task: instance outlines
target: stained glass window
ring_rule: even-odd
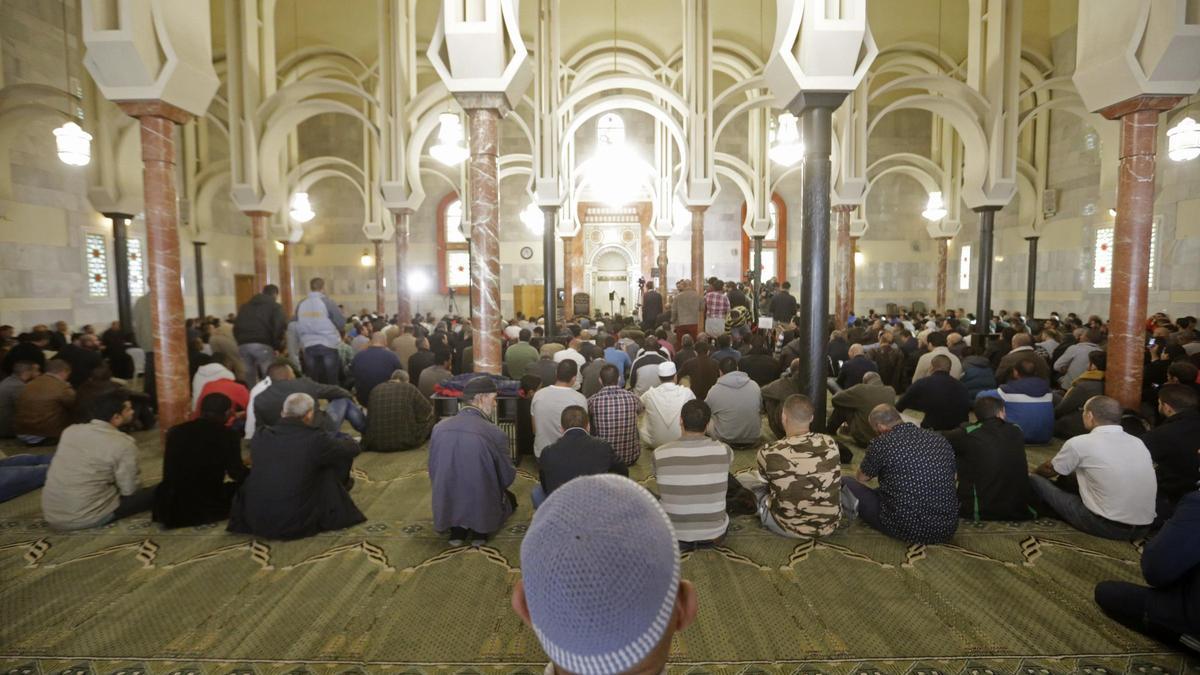
[[[1155,288],[1156,264],[1158,256],[1157,242],[1158,228],[1158,223],[1156,219],[1152,226],[1150,246],[1150,253],[1148,279],[1148,288]]]
[[[969,290],[970,286],[971,245],[962,245],[960,250],[959,271],[959,290]]]
[[[127,241],[127,255],[129,275],[128,282],[131,297],[139,298],[147,293],[144,256],[141,239],[130,237]]]
[[[1114,228],[1109,227],[1097,229],[1094,248],[1093,275],[1093,288],[1100,289],[1111,289],[1112,277],[1113,246]]]
[[[104,236],[100,234],[86,234],[86,268],[89,298],[102,298],[109,296],[109,282],[107,252],[107,244]]]

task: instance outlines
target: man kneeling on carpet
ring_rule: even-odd
[[[786,436],[781,440],[759,450],[757,459],[758,471],[737,476],[740,483],[756,495],[760,520],[767,529],[782,536],[796,538],[822,536],[833,533],[839,524],[841,479],[840,454],[836,441],[830,436],[810,431],[809,426],[814,416],[814,407],[810,398],[802,395],[791,395],[784,402],[781,417]]]
[[[878,435],[869,445],[856,478],[843,477],[843,506],[856,511],[868,525],[892,537],[910,543],[931,544],[949,541],[957,530],[959,505],[956,490],[956,464],[952,447],[942,435],[904,421],[895,407],[882,403],[870,412],[869,420]],[[880,481],[877,489],[868,488],[865,483],[876,478]]]
[[[545,672],[549,674],[606,675],[620,673],[664,673],[674,634],[687,628],[695,619],[698,608],[697,592],[691,582],[681,579],[680,555],[671,521],[653,496],[630,479],[609,474],[577,478],[557,489],[538,510],[521,545],[522,580],[516,582],[511,605],[520,618],[533,628],[542,647],[552,662]]]
[[[63,432],[49,469],[42,495],[43,517],[52,528],[60,530],[76,530],[96,527],[151,509],[154,498],[154,487],[140,487],[136,445],[133,438],[118,429],[132,421],[134,414],[128,391],[114,390],[97,396],[91,403],[90,422],[67,427]]]
[[[516,470],[509,456],[507,435],[495,424],[497,386],[490,377],[482,376],[471,379],[464,388],[462,405],[455,416],[441,421],[433,429],[429,447],[428,471],[432,487],[432,508],[435,531],[449,532],[451,545],[460,546],[469,538],[473,546],[482,546],[490,535],[499,529],[516,508],[515,494],[508,490],[516,477]]]
[[[315,425],[316,402],[309,394],[293,393],[284,400],[279,422],[259,430],[254,436],[251,446],[252,470],[236,496],[231,511],[228,531],[275,539],[295,539],[314,535],[320,532],[347,528],[367,520],[348,495],[353,482],[349,474],[353,460],[360,452],[359,444],[345,434],[332,434]]]

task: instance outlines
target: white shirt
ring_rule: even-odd
[[[586,364],[586,360],[581,353],[570,347],[554,352],[553,359],[556,364],[569,359],[576,362],[580,372]],[[580,390],[582,385],[582,378],[577,374],[574,384],[575,390]]]
[[[572,388],[555,384],[538,390],[531,401],[531,416],[533,417],[535,437],[533,446],[535,457],[539,458],[543,449],[561,437],[564,431],[561,425],[561,414],[566,408],[575,405],[587,408],[587,400],[581,393]]]
[[[963,371],[960,359],[945,346],[940,346],[921,356],[918,361],[912,380],[915,381],[920,379],[929,375],[931,371],[931,366],[933,358],[938,355],[945,355],[950,359],[951,365],[951,375],[957,379],[961,379]]]
[[[266,389],[272,384],[269,375],[258,381],[254,387],[250,390],[245,420],[245,425],[244,436],[246,440],[252,439],[255,432],[256,423],[254,409],[255,399],[257,395]]]
[[[651,449],[679,439],[681,435],[680,416],[682,406],[687,402],[695,399],[695,393],[688,387],[684,387],[673,382],[663,382],[642,394],[641,399],[645,410],[639,421],[639,434],[644,449]]]
[[[1089,511],[1109,520],[1128,525],[1147,525],[1153,522],[1156,515],[1157,482],[1150,453],[1141,440],[1126,433],[1119,425],[1104,425],[1093,428],[1090,433],[1069,439],[1052,461],[1053,468],[1061,475],[1075,474],[1078,482],[1080,497]]]

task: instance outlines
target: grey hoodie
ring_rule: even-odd
[[[714,438],[732,444],[746,444],[759,442],[761,432],[761,419],[760,415],[762,399],[759,385],[752,380],[746,372],[734,371],[721,376],[709,391],[705,400],[712,412],[712,419],[709,426],[709,431]]]

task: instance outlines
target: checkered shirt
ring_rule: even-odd
[[[615,456],[626,465],[632,465],[640,456],[641,446],[637,425],[637,418],[643,407],[641,402],[636,395],[615,385],[604,387],[587,401],[593,436],[609,442],[613,448]]]
[[[724,292],[710,291],[705,296],[705,307],[706,319],[723,319],[730,313],[730,303],[727,296]]]

